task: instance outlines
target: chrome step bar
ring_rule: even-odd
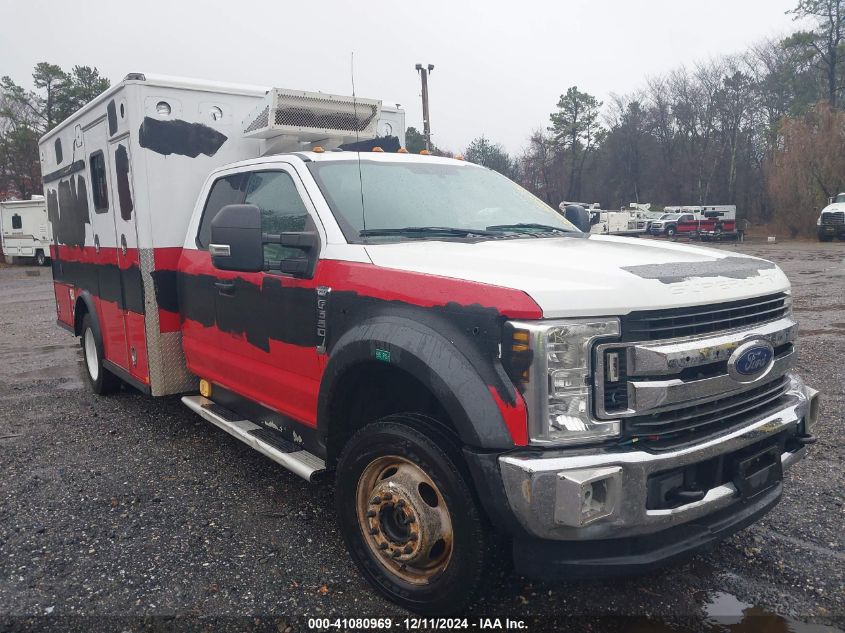
[[[325,463],[322,459],[305,450],[297,450],[286,452],[261,439],[254,432],[266,428],[245,419],[234,419],[238,416],[229,411],[222,408],[211,400],[199,395],[181,397],[182,403],[208,421],[231,435],[307,481],[313,482],[317,476],[326,470]],[[220,414],[224,411],[226,415]]]

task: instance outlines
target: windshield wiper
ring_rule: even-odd
[[[466,229],[453,227],[421,226],[419,227],[387,228],[382,228],[368,229],[359,231],[359,237],[378,236],[412,236],[416,235],[427,236],[434,235],[454,237],[467,237],[475,235],[488,236],[493,236],[498,234],[492,231],[479,229]]]
[[[539,232],[553,232],[570,233],[575,232],[573,230],[555,226],[535,223],[518,223],[514,224],[508,224],[488,226],[487,231],[502,231],[513,230],[526,233]]]

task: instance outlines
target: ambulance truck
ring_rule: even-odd
[[[566,217],[500,174],[464,161],[383,149],[396,139],[377,136],[389,112],[378,100],[131,74],[44,136],[40,143],[45,195],[55,237],[51,249],[58,323],[81,340],[88,382],[102,396],[127,384],[153,397],[180,393],[185,407],[309,482],[334,470],[335,514],[350,555],[370,584],[396,603],[423,614],[460,613],[510,561],[525,576],[559,579],[646,571],[713,544],[764,516],[782,497],[785,472],[805,456],[818,414],[818,394],[794,372],[797,342],[790,283],[777,265],[733,252],[590,234],[587,212],[578,208]]]

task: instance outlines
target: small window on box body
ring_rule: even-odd
[[[98,213],[106,213],[109,207],[108,194],[108,185],[104,155],[102,151],[97,151],[89,156],[91,180],[92,194],[95,210]]]
[[[63,154],[62,149],[61,138],[56,138],[54,145],[56,161],[57,165],[61,164],[63,160]]]
[[[20,215],[16,214],[13,214],[11,219],[12,221],[12,229],[22,229],[22,219]]]

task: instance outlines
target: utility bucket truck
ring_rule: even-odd
[[[766,514],[782,497],[784,471],[804,457],[817,417],[818,395],[794,373],[796,332],[789,281],[776,265],[758,258],[688,246],[590,234],[587,210],[578,207],[559,213],[500,174],[465,161],[381,150],[388,140],[374,138],[389,112],[378,100],[162,78],[133,73],[42,138],[44,189],[54,233],[52,253],[58,323],[81,339],[88,381],[95,392],[104,395],[127,383],[152,396],[179,394],[190,410],[309,482],[335,470],[337,521],[352,558],[377,590],[404,607],[425,614],[457,613],[480,594],[504,554],[512,558],[518,574],[555,579],[644,571],[720,540]],[[352,143],[372,151],[334,151]]]

